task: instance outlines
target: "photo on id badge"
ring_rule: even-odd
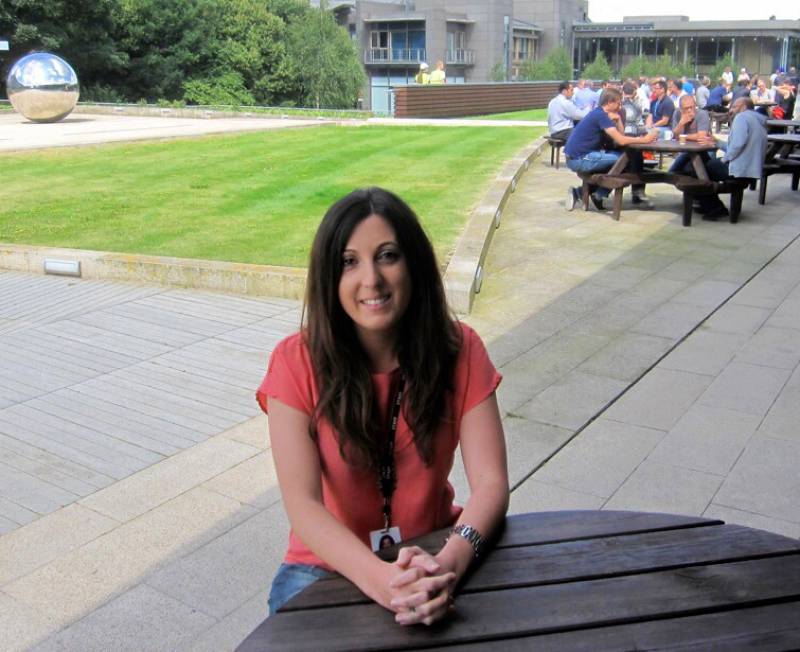
[[[402,541],[401,535],[399,527],[391,527],[387,529],[376,530],[370,531],[370,541],[371,547],[374,552],[390,547]]]

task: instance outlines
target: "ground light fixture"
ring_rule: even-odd
[[[48,258],[45,258],[43,265],[45,274],[79,277],[81,276],[81,268],[80,261],[61,260]]]

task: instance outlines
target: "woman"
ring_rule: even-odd
[[[495,391],[500,379],[475,332],[450,318],[433,249],[411,208],[390,192],[374,188],[352,192],[331,207],[322,221],[312,246],[307,285],[305,329],[277,345],[257,397],[269,417],[271,446],[284,503],[292,528],[288,551],[269,594],[272,614],[296,592],[333,570],[343,574],[378,604],[395,613],[398,624],[431,624],[448,613],[457,584],[505,514],[508,503],[508,481],[504,441]],[[395,562],[384,562],[374,554],[387,534],[398,543],[446,526],[456,526],[436,556],[412,546],[402,547]],[[471,493],[463,509],[453,504],[454,492],[447,480],[459,442]]]

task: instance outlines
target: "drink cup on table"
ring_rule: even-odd
[[[679,142],[681,145],[685,145],[687,143],[687,139],[685,134],[681,134],[680,136],[679,134]]]

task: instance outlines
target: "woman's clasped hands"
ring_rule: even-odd
[[[395,619],[398,624],[405,625],[423,624],[430,625],[444,617],[452,607],[457,576],[454,572],[445,570],[433,556],[417,546],[409,546],[401,549],[394,564],[395,572],[388,586],[392,595],[390,606],[396,613]]]

